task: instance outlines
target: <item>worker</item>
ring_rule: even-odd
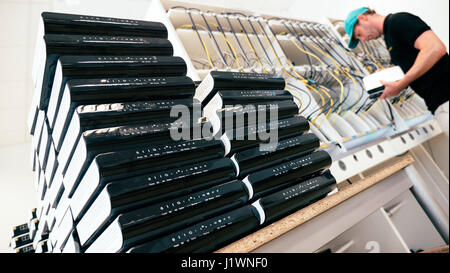
[[[398,96],[400,92],[409,86],[419,95],[423,98],[428,108],[434,115],[445,134],[449,137],[449,55],[444,44],[424,21],[412,14],[403,12],[391,14],[385,16],[378,14],[370,8],[359,8],[349,13],[345,23],[345,30],[349,37],[349,48],[354,49],[360,41],[364,42],[384,36],[385,43],[390,54],[392,63],[401,67],[405,74],[401,80],[393,82],[381,82],[385,89],[380,99]]]

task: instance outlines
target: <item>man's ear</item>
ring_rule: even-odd
[[[357,16],[357,18],[359,22],[362,21],[367,21],[368,18],[367,15],[363,14],[361,14]]]

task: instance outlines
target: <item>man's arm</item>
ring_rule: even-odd
[[[432,30],[428,30],[421,34],[417,39],[414,44],[415,48],[419,50],[419,53],[413,65],[410,69],[405,75],[404,79],[394,82],[386,82],[382,81],[381,83],[385,86],[385,90],[379,99],[382,99],[394,96],[398,96],[401,91],[409,86],[409,84],[417,79],[423,75],[433,67],[446,53],[446,48],[442,41],[438,38]]]

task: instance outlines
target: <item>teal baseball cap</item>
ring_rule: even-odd
[[[357,45],[359,41],[359,40],[354,38],[353,36],[354,28],[355,25],[358,21],[358,16],[367,12],[369,9],[364,7],[351,11],[353,12],[350,12],[346,20],[345,21],[345,30],[349,37],[349,42],[348,46],[350,49],[354,49]]]

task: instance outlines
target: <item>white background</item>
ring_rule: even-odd
[[[136,19],[143,19],[151,0],[0,0],[0,252],[8,252],[9,233],[13,225],[18,225],[28,221],[31,209],[35,206],[34,176],[29,163],[29,150],[31,138],[27,133],[26,122],[33,91],[31,87],[31,69],[38,21],[42,11],[53,11],[114,17]],[[385,15],[395,12],[404,11],[414,13],[426,21],[449,48],[449,0],[441,0],[316,0],[312,1],[296,0],[208,0],[206,1],[189,1],[252,11],[263,11],[290,17],[320,21],[327,17],[338,19],[344,19],[349,11],[364,6],[368,6]]]

